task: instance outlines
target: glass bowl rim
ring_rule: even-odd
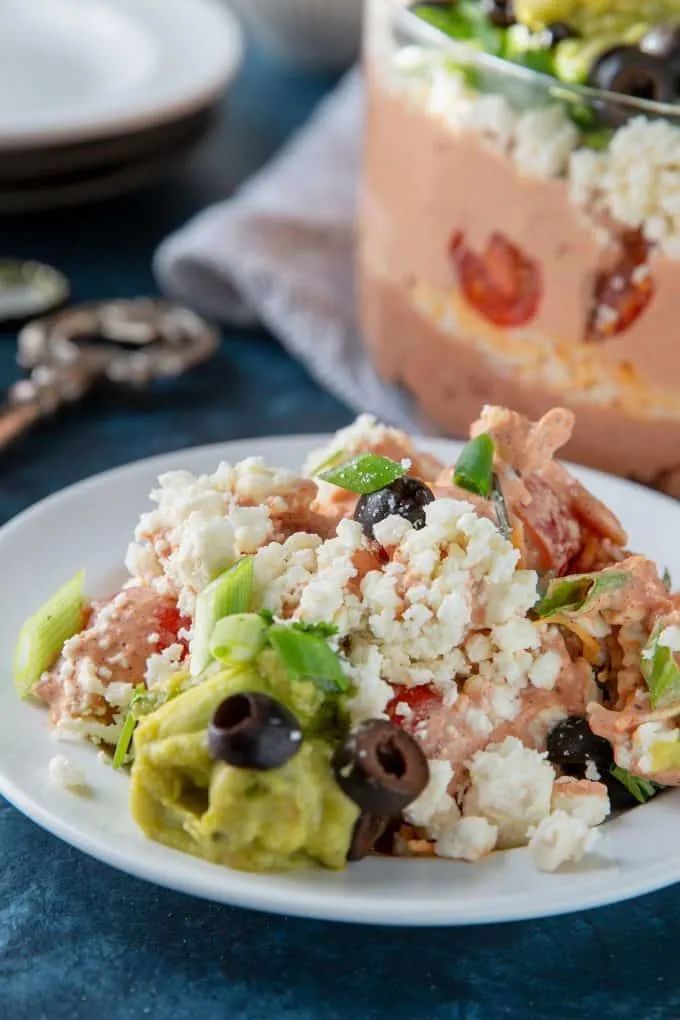
[[[455,39],[421,18],[401,0],[380,0],[393,10],[394,23],[411,36],[414,44],[419,41],[438,45],[440,49],[466,53],[466,63],[477,65],[521,81],[534,83],[541,88],[553,93],[559,91],[555,98],[565,100],[565,92],[590,106],[605,102],[641,115],[647,115],[672,121],[680,121],[680,103],[662,103],[584,85],[563,82],[560,78],[521,65],[478,49],[464,40]]]

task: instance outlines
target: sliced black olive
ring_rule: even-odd
[[[630,45],[620,45],[607,50],[596,59],[589,73],[588,84],[593,87],[640,99],[663,103],[672,103],[675,97],[674,79],[670,69],[664,61],[641,51],[638,47]],[[610,104],[605,104],[609,110],[609,119],[621,118],[626,119],[629,115],[624,109],[614,111]]]
[[[433,501],[435,497],[429,487],[419,480],[408,475],[373,493],[361,496],[357,503],[353,518],[360,523],[365,534],[372,539],[374,525],[391,515],[398,515],[406,519],[417,529],[422,528],[426,522],[424,507]]]
[[[680,24],[664,23],[655,26],[640,40],[639,47],[643,53],[664,59],[671,57],[680,52]]]
[[[414,739],[404,731],[385,720],[367,720],[352,730],[347,739],[334,754],[332,765],[336,779],[343,792],[365,812],[379,815],[396,816],[422,793],[429,781],[429,769],[425,755]]]
[[[545,30],[547,35],[549,49],[555,48],[558,44],[567,39],[579,37],[579,33],[567,23],[559,21],[548,23]]]
[[[299,722],[293,713],[277,700],[259,692],[246,692],[233,695],[225,699],[216,710],[208,728],[208,748],[212,757],[238,768],[264,771],[277,768],[283,765],[299,751],[303,738]]]
[[[611,746],[608,741],[592,732],[586,718],[578,716],[570,716],[558,723],[550,732],[547,739],[548,760],[553,764],[562,767],[584,767],[591,761],[602,774],[608,773],[613,757]]]
[[[480,5],[481,10],[485,13],[493,25],[499,28],[505,28],[509,27],[515,23],[514,7],[513,0],[481,0]]]
[[[359,861],[368,855],[385,832],[390,822],[390,816],[378,815],[365,812],[360,815],[355,825],[350,846],[347,857],[348,861]]]

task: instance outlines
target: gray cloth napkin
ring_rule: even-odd
[[[405,393],[380,381],[371,365],[357,327],[354,285],[357,198],[362,130],[363,92],[360,72],[351,71],[280,154],[228,200],[208,208],[162,244],[156,255],[155,270],[161,287],[172,296],[207,315],[235,325],[262,322],[320,383],[356,411],[370,411],[389,424],[430,432]]]

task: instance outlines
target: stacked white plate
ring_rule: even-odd
[[[233,14],[216,0],[0,0],[0,212],[18,212],[95,200],[142,186],[170,169],[205,137],[216,120],[218,102],[239,69],[242,55],[242,34]]]

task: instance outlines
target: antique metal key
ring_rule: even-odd
[[[19,332],[17,361],[29,373],[27,377],[13,384],[6,393],[5,405],[0,408],[0,450],[43,418],[52,415],[62,406],[78,401],[99,381],[105,379],[112,383],[138,387],[157,379],[175,377],[210,358],[218,348],[219,336],[215,328],[190,310],[164,301],[143,298],[78,305],[30,323]]]

